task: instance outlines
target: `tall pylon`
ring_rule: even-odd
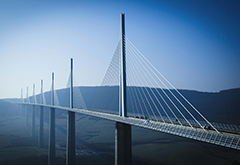
[[[36,114],[35,109],[35,105],[32,105],[32,123],[31,127],[32,125],[31,129],[32,127],[31,132],[31,137],[35,137],[35,112]],[[35,100],[35,84],[33,84],[33,100]]]
[[[25,105],[25,109],[26,117],[25,125],[28,126],[29,124],[28,122],[29,120],[28,116],[29,118],[28,113],[29,109],[28,111],[29,106],[27,105]],[[26,102],[29,103],[28,92],[28,88],[27,86],[26,95]]]
[[[49,137],[50,135],[49,140],[49,146],[48,161],[48,165],[55,165],[55,108],[50,108],[50,116],[49,121],[50,127],[49,131],[50,129]],[[51,100],[51,105],[54,106],[54,73],[52,73],[52,83]]]
[[[119,115],[123,117],[126,117],[127,115],[127,105],[126,88],[126,53],[125,36],[125,14],[121,14],[121,49],[120,66],[120,78],[119,95]]]
[[[44,146],[44,121],[43,116],[44,118],[43,110],[43,106],[40,106],[39,109],[39,131],[38,142],[38,146],[39,148],[43,148]],[[40,100],[40,104],[43,104],[43,80],[41,80],[41,93]]]
[[[131,140],[132,142],[131,135],[131,125],[119,122],[116,122],[115,127],[115,165],[131,165],[132,163],[132,145]],[[120,72],[120,77],[119,98],[119,115],[123,117],[124,119],[127,115],[127,108],[126,87],[126,60],[125,39],[125,14],[121,14],[121,60],[120,67],[121,65]]]
[[[76,152],[75,147],[75,112],[69,111],[68,112],[68,118],[67,135],[67,153],[66,164],[69,165],[75,165],[75,156]],[[71,83],[70,86],[70,107],[72,110],[73,106],[73,58],[71,58],[70,76]]]

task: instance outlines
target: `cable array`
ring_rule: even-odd
[[[127,95],[127,116],[144,119],[149,122],[149,120],[165,123],[187,126],[194,128],[198,127],[199,128],[205,129],[206,123],[219,134],[219,132],[182,94],[162,75],[132,43],[125,35],[123,43],[126,45],[126,55]],[[119,41],[115,51],[106,72],[102,81],[101,86],[97,87],[98,91],[91,107],[87,107],[79,87],[73,87],[73,107],[76,108],[88,109],[92,110],[118,114],[119,112],[119,97],[120,75],[120,65],[121,45]],[[54,105],[70,107],[70,95],[71,75],[70,73],[66,88],[61,90],[54,90]],[[28,95],[24,101],[29,102],[31,101],[37,103],[37,99],[34,93],[34,97],[29,98]],[[43,104],[46,104],[45,94],[43,92]],[[58,91],[59,92],[61,97],[59,101],[58,95]],[[47,96],[51,97],[51,92],[49,92]]]
[[[119,79],[119,75],[120,57],[120,41],[119,41],[116,49],[110,63],[102,81],[101,85],[98,90],[98,92],[92,104],[91,109],[94,110],[101,111],[118,114],[119,104],[119,83],[120,83]]]
[[[37,100],[35,93],[33,96],[34,102],[34,103],[38,103]]]
[[[81,92],[80,87],[73,87],[73,106],[74,108],[78,108],[87,109],[87,107],[84,100]]]
[[[50,102],[45,103],[50,105],[52,104],[51,100],[52,94],[52,91],[54,96],[53,104],[57,106],[60,106],[60,103],[58,98],[58,94],[56,90],[57,89],[52,90],[52,85],[51,83],[50,88],[49,96],[50,100],[49,98]],[[44,97],[45,99],[45,96]]]
[[[169,123],[183,125],[187,125],[193,128],[194,126],[204,129],[204,126],[198,120],[203,120],[206,122],[214,129],[218,132],[216,128],[189,102],[163,75],[156,69],[132,43],[125,35],[125,40],[127,51],[127,75],[128,95],[130,103],[128,107],[128,111],[131,111],[133,116],[138,117]],[[195,122],[193,127],[192,120]]]
[[[46,102],[45,93],[43,93],[43,104],[46,105]]]
[[[60,105],[57,92],[58,91],[54,90],[54,105],[60,106]]]
[[[62,98],[60,102],[60,104],[61,106],[70,107],[70,93],[71,79],[71,74],[69,74],[67,83],[65,88],[63,89],[62,94]]]
[[[74,87],[73,85],[73,106],[74,108],[78,108],[87,109],[86,105],[81,92],[80,87]],[[71,74],[70,72],[66,88],[64,90],[64,96],[62,101],[61,104],[63,106],[69,107],[70,105],[70,94],[71,78]],[[72,84],[76,84],[76,80],[74,77],[74,83]]]

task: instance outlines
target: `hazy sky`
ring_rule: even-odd
[[[182,89],[189,89],[212,92],[232,88],[240,87],[240,1],[227,0],[223,1],[219,0],[173,0],[153,1],[149,0],[143,1],[90,1],[46,1],[42,0],[36,1],[28,0],[0,0],[0,98],[20,97],[21,87],[24,91],[24,98],[26,94],[26,87],[29,86],[29,95],[32,95],[32,84],[36,83],[36,93],[40,93],[40,80],[44,79],[44,91],[50,90],[51,72],[55,72],[55,88],[66,88],[69,72],[70,57],[74,57],[74,72],[77,85],[100,85],[109,63],[120,38],[120,13],[126,13],[126,34],[131,41],[175,87]]]

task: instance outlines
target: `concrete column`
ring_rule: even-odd
[[[69,165],[75,165],[75,156],[76,152],[75,145],[75,112],[68,111],[68,120],[67,137],[67,153],[66,164]],[[73,108],[73,60],[71,57],[71,68],[70,72],[71,76],[70,95],[70,108]]]
[[[69,110],[68,115],[68,128],[67,132],[68,130],[67,145],[67,165],[75,165],[75,153],[76,155],[75,150],[75,112],[70,112]]]
[[[126,88],[127,90],[126,83],[126,54],[125,37],[125,14],[121,14],[121,48],[120,65],[120,78],[119,95],[119,115],[123,117],[126,117],[127,115],[127,103]]]
[[[118,122],[116,122],[115,127],[115,165],[132,165],[132,155],[131,132],[131,125]]]
[[[39,131],[38,142],[38,146],[39,148],[43,148],[44,146],[44,129],[43,114],[43,106],[40,106],[39,121]]]
[[[131,165],[132,163],[132,155],[131,136],[131,125],[126,124],[122,123],[116,122],[115,127],[115,165]],[[119,116],[126,117],[127,117],[127,97],[126,89],[127,91],[126,82],[126,56],[125,35],[125,14],[121,14],[121,47],[120,68],[120,76],[119,97]]]
[[[28,113],[29,115],[29,109],[28,111],[29,107],[30,106],[26,105],[25,106],[26,119],[25,123],[27,127],[29,125],[28,121],[29,121],[28,117],[29,117]],[[29,100],[28,95],[28,88],[27,86],[26,99],[27,104]]]
[[[33,104],[32,109],[32,122],[31,129],[32,127],[31,133],[31,137],[35,137],[36,136],[35,133],[35,107]],[[33,84],[33,97],[35,100],[35,84]]]
[[[25,105],[25,112],[26,118],[25,125],[28,126],[29,126],[29,106],[27,105]]]
[[[48,165],[55,165],[55,110],[54,108],[50,108],[50,122],[49,120],[50,127],[50,131],[49,146],[48,161]]]
[[[39,131],[38,142],[38,146],[39,148],[43,148],[44,146],[44,127],[43,116],[44,118],[43,110],[43,106],[40,106],[39,111],[40,109],[39,116]],[[40,104],[43,104],[43,80],[41,80],[41,91]]]
[[[50,123],[49,142],[49,146],[48,161],[48,165],[55,165],[55,108],[50,108],[50,116],[49,120],[50,118],[49,125]],[[52,73],[52,85],[51,100],[51,104],[54,105],[54,73]]]
[[[31,137],[35,137],[36,136],[35,131],[35,107],[33,104],[32,109],[32,119],[31,132]]]
[[[24,112],[23,104],[21,104],[20,107],[20,117],[23,117],[24,115],[23,111]],[[21,89],[21,102],[23,103],[24,102],[23,99],[23,89]]]

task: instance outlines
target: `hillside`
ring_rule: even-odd
[[[202,164],[233,164],[233,162],[240,162],[239,155],[239,151],[192,140],[155,131],[140,128],[136,127],[132,127],[133,164],[156,164],[174,164],[177,162],[188,165],[193,164],[201,165]],[[0,142],[0,164],[25,164],[31,164],[35,160],[39,160],[39,164],[46,164],[47,160],[47,147],[49,135],[49,108],[44,108],[44,134],[46,147],[42,150],[35,147],[37,143],[37,138],[30,138],[31,122],[31,110],[29,110],[29,126],[25,125],[26,118],[24,114],[20,115],[20,107],[7,101],[19,101],[15,99],[0,100]],[[103,164],[114,164],[114,134],[115,136],[114,122],[94,117],[78,114],[76,116],[76,141],[77,153],[81,153],[77,157],[77,162],[84,164],[91,164],[91,162],[100,162]],[[239,124],[238,115],[239,117],[239,107],[240,89],[233,89],[212,93],[185,90],[180,90],[180,92],[206,116],[211,121],[216,121],[234,124]],[[58,164],[65,164],[66,131],[67,125],[67,115],[66,111],[60,110],[56,110],[56,138],[57,146],[56,151]],[[83,97],[88,108],[93,107],[94,100],[99,99],[97,95],[99,88],[102,95],[108,98],[110,97],[112,102],[116,102],[117,98],[111,96],[116,95],[117,87],[105,87],[101,89],[98,87],[80,87]],[[67,97],[68,93],[66,89],[56,91],[60,102],[64,102],[66,107],[69,102]],[[36,112],[36,133],[38,130],[38,119],[39,111]],[[47,99],[51,96],[49,92],[44,95]]]
[[[209,121],[216,122],[226,123],[240,125],[240,121],[238,116],[240,116],[240,88],[225,90],[218,92],[202,92],[190,90],[179,90],[181,94],[189,100]],[[114,87],[74,87],[74,92],[79,91],[78,88],[80,89],[81,93],[86,105],[87,109],[102,110],[106,110],[110,111],[114,113],[118,113],[118,87],[114,86]],[[61,89],[56,91],[61,106],[69,106],[69,89]],[[132,104],[133,100],[130,99],[129,93],[134,90],[143,90],[142,87],[128,87],[128,93],[127,98],[128,106],[128,112],[133,114],[134,110]],[[47,104],[50,104],[50,92],[46,92],[45,96]],[[76,98],[78,98],[74,100],[74,107],[79,107],[79,98],[76,93]],[[140,100],[140,103],[136,109],[140,109],[145,100]],[[4,102],[0,100],[1,106],[6,106]],[[40,96],[38,95],[35,97],[40,101]],[[16,101],[18,99],[9,99],[12,101]],[[164,89],[164,91],[170,95],[168,91]],[[162,92],[159,88],[158,91],[160,93]],[[194,110],[190,111],[195,114]],[[30,97],[30,101],[34,98]],[[151,90],[149,88],[145,89],[146,90]],[[184,110],[181,111],[186,114]],[[158,99],[161,100],[160,96]],[[162,96],[166,99],[164,95]],[[187,107],[189,105],[184,105]],[[173,110],[175,108],[172,106]],[[10,113],[9,111],[5,113]],[[163,107],[167,108],[166,106]],[[172,98],[172,96],[169,97]]]

